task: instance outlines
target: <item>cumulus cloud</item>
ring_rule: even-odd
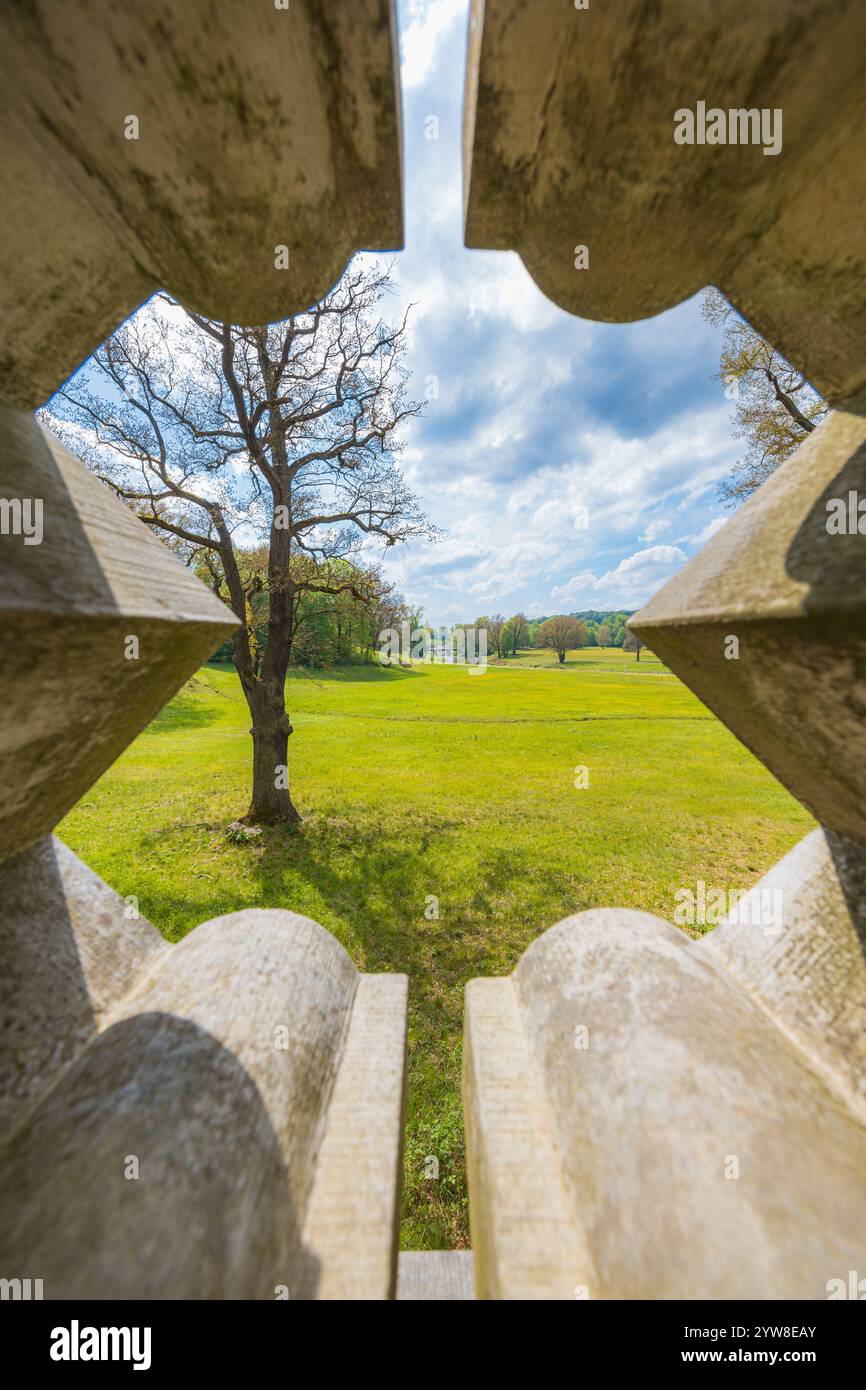
[[[438,47],[443,40],[451,37],[451,33],[460,21],[465,28],[467,21],[467,0],[408,0],[401,8],[400,42],[401,64],[401,80],[404,90],[422,87],[434,67]]]
[[[568,601],[573,607],[590,606],[609,606],[613,608],[633,608],[647,601],[680,568],[687,557],[678,546],[658,545],[636,552],[622,560],[616,567],[599,576],[590,571],[584,571],[574,576],[563,585],[553,587],[550,596],[561,601]]]
[[[412,304],[408,359],[415,395],[428,398],[423,416],[409,425],[403,462],[411,486],[447,540],[435,546],[418,543],[388,551],[383,562],[391,577],[423,602],[433,622],[461,611],[469,619],[484,607],[549,611],[552,589],[564,590],[579,575],[589,575],[593,606],[642,602],[655,573],[627,567],[643,550],[689,552],[717,514],[716,483],[736,459],[728,405],[713,375],[718,363],[719,335],[701,320],[693,302],[651,320],[623,325],[593,323],[565,313],[539,291],[516,253],[468,250],[463,246],[460,139],[469,0],[401,0],[399,9],[403,77],[406,186],[406,250],[395,257],[394,313]],[[438,139],[430,139],[429,116],[436,115]]]
[[[717,516],[712,518],[699,532],[686,538],[687,542],[695,546],[699,547],[703,545],[715,535],[721,528],[725,524],[726,518],[722,516]]]
[[[665,518],[657,518],[650,521],[646,526],[640,537],[641,540],[647,543],[654,541],[660,536],[668,532],[671,528],[671,521]]]

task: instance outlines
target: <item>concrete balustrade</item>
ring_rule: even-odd
[[[694,954],[722,964],[745,992],[756,998],[782,1029],[791,1036],[851,1112],[866,1123],[866,848],[833,832],[816,829],[762,878],[724,922],[694,945]]]
[[[866,801],[863,777],[866,745],[866,534],[835,529],[836,502],[844,502],[847,517],[850,492],[866,501],[866,417],[841,411],[831,413],[769,480],[633,618],[629,625],[827,827],[866,845]]]
[[[6,1135],[18,1127],[35,1103],[99,1031],[110,1013],[152,967],[157,966],[172,949],[156,929],[139,914],[137,904],[119,897],[58,840],[50,836],[0,864],[0,1013],[4,1022],[4,1045],[0,1055],[0,1133]]]
[[[0,494],[8,504],[0,546],[0,604],[4,649],[0,746],[0,930],[4,1026],[0,1067],[1,1272],[38,1267],[48,1298],[387,1298],[395,1295],[405,1048],[406,982],[401,976],[361,976],[337,942],[318,925],[287,911],[237,913],[203,925],[173,947],[48,833],[238,622],[76,458],[38,428],[30,414],[145,297],[162,286],[205,315],[253,324],[284,317],[319,301],[356,250],[398,247],[402,239],[400,121],[393,5],[387,0],[240,7],[222,0],[126,7],[72,0],[68,4],[12,8],[3,18],[1,143],[7,196],[0,217],[6,260],[0,320]]]
[[[827,1282],[866,1262],[866,1129],[864,1125],[862,1028],[866,982],[853,942],[863,942],[863,898],[852,908],[829,870],[824,842],[807,842],[752,891],[784,889],[785,915],[777,941],[758,966],[755,928],[721,925],[705,941],[691,942],[681,929],[643,913],[603,908],[564,920],[533,943],[510,978],[472,981],[466,992],[464,1083],[474,1265],[479,1298],[826,1299]],[[824,940],[807,941],[807,916],[821,902]],[[862,886],[863,850],[853,871]],[[744,965],[739,947],[750,930]]]
[[[3,19],[2,72],[4,98],[0,127],[5,197],[0,219],[6,261],[0,300],[0,397],[31,408],[39,404],[154,290],[165,288],[198,312],[249,326],[285,317],[319,302],[357,249],[393,249],[402,245],[401,128],[393,0],[291,0],[291,5],[239,5],[233,0],[154,0],[128,7],[109,0],[66,0],[62,3],[8,7]]]
[[[237,622],[77,459],[42,433],[29,415],[141,300],[161,286],[201,312],[247,324],[277,319],[317,302],[356,249],[398,247],[402,236],[399,104],[393,7],[389,0],[294,0],[288,9],[206,0],[129,6],[68,0],[65,4],[9,7],[2,24],[5,274],[0,301],[0,497],[22,506],[21,523],[0,537],[0,610],[5,657],[0,675],[0,952],[4,1026],[0,1066],[0,1273],[39,1272],[48,1298],[393,1298],[396,1289],[406,1005],[404,977],[362,975],[324,928],[287,910],[236,912],[201,925],[173,947],[49,833]],[[825,1298],[828,1281],[866,1267],[866,983],[864,739],[866,566],[857,499],[866,493],[866,249],[863,238],[866,9],[777,0],[749,8],[674,0],[577,8],[557,0],[473,0],[465,133],[467,245],[518,251],[542,290],[569,311],[616,322],[656,313],[713,282],[839,409],[633,622],[634,629],[824,824],[764,877],[732,917],[700,941],[650,915],[603,907],[559,923],[530,946],[511,977],[470,981],[466,997],[464,1081],[475,1291],[483,1298]],[[728,111],[756,106],[782,116],[779,151],[676,142],[675,112],[702,103]],[[468,1260],[402,1265],[404,1297],[466,1296]],[[831,506],[854,495],[854,528],[828,527]],[[771,933],[759,921],[763,894],[783,907]]]
[[[563,921],[530,946],[510,978],[471,981],[466,992],[464,1083],[474,1267],[479,1298],[826,1298],[830,1281],[866,1264],[865,866],[866,862],[866,517],[866,423],[866,247],[859,226],[866,189],[862,139],[866,94],[859,71],[866,33],[866,10],[842,4],[769,3],[748,9],[675,0],[580,8],[551,1],[476,0],[472,7],[464,128],[467,245],[517,251],[542,290],[570,312],[605,321],[641,319],[714,284],[838,409],[631,622],[632,628],[823,823],[741,900],[736,913],[699,941],[647,914],[603,908]],[[707,140],[707,117],[717,110],[725,141]]]
[[[7,1136],[0,1160],[0,1262],[4,1269],[39,1268],[46,1298],[389,1298],[395,1292],[405,1054],[406,979],[401,976],[360,975],[339,943],[318,925],[289,911],[242,911],[204,923],[172,947],[145,921],[127,919],[127,905],[56,842],[47,840],[2,866],[3,1015],[12,1025],[6,1031],[1,1076]]]
[[[0,780],[5,788],[0,815],[0,858],[13,854],[47,834],[195,670],[207,660],[238,624],[234,616],[105,485],[23,411],[0,405],[0,497],[39,503],[42,533],[37,544],[14,532],[0,536],[0,618],[6,652],[2,673],[3,719],[0,728]]]
[[[866,187],[863,141],[866,107],[861,56],[866,46],[866,8],[836,0],[767,0],[749,7],[682,0],[625,0],[581,9],[560,0],[473,0],[464,110],[465,225],[467,246],[517,251],[543,292],[566,310],[594,320],[627,321],[658,313],[713,283],[835,405],[863,398],[866,387],[866,252],[861,223]],[[756,144],[698,144],[677,144],[675,113],[701,103],[709,110],[782,112],[780,153],[766,156],[760,128]],[[588,248],[588,269],[576,269],[576,247]]]

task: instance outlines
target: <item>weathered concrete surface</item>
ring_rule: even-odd
[[[174,693],[238,624],[232,613],[75,457],[39,428],[30,414],[0,405],[0,498],[42,502],[43,534],[40,544],[27,544],[24,535],[0,535],[0,617],[4,653],[0,683],[4,716],[0,728],[0,861],[46,835]],[[138,659],[127,659],[128,636],[138,639]]]
[[[820,828],[804,839],[763,877],[755,889],[744,897],[733,920],[725,921],[690,948],[696,955],[720,962],[807,1053],[811,1063],[866,1124],[866,848]],[[780,922],[765,930],[758,924],[763,916],[770,919],[778,902]]]
[[[475,1299],[471,1251],[402,1251],[399,1257],[397,1291],[397,1301],[470,1301]]]
[[[322,1299],[377,1299],[395,1297],[402,1177],[402,1157],[408,980],[406,976],[379,974],[359,978],[321,1146],[316,1158],[315,1180],[308,1204],[303,1232],[303,1249],[311,1254],[298,1278],[298,1296]]]
[[[512,977],[501,979],[474,979],[466,985],[464,1018],[463,1101],[470,1214],[476,1295],[483,1299],[537,1299],[571,1297],[576,1286],[596,1287],[598,1282],[584,1227],[571,1195],[557,1148],[555,1125],[549,1098],[540,1080]]]
[[[0,617],[3,629],[0,844],[6,1028],[0,1070],[0,1113],[5,1124],[0,1183],[0,1268],[39,1269],[47,1297],[392,1297],[395,1290],[405,1052],[406,979],[360,976],[338,943],[316,924],[287,912],[244,913],[207,923],[173,948],[62,848],[43,837],[238,622],[78,460],[41,434],[29,414],[4,405],[0,414],[0,499],[41,503],[45,533],[33,545],[14,532],[0,536]],[[402,240],[399,103],[392,0],[294,0],[287,9],[204,0],[120,7],[105,0],[70,0],[65,5],[8,6],[0,22],[4,99],[0,127],[5,273],[0,291],[0,395],[17,407],[37,406],[152,291],[163,286],[192,308],[236,322],[263,323],[305,309],[322,297],[357,249],[398,247]]]
[[[866,535],[828,533],[828,501],[854,493],[866,501],[866,422],[858,416],[835,411],[681,571],[631,619],[629,625],[827,827],[866,845],[866,801],[863,772],[866,761]],[[731,635],[739,640],[739,657],[725,657]]]
[[[0,1135],[7,1135],[60,1072],[64,1071],[103,1025],[110,1009],[117,1006],[146,972],[157,966],[172,949],[149,922],[133,915],[137,906],[120,898],[58,840],[48,837],[0,865],[0,1017],[3,1021],[0,1055]]]
[[[45,960],[25,986],[31,998],[63,977],[60,1000],[41,1005],[42,1021],[72,1041],[42,1064],[41,1082],[52,1065],[52,1081],[19,1116],[0,1156],[0,1263],[4,1269],[39,1269],[47,1298],[388,1298],[395,1290],[405,1050],[406,977],[359,975],[345,951],[321,926],[289,911],[246,911],[213,920],[168,949],[154,943],[142,923],[119,964],[116,945],[99,970],[99,944],[119,901],[64,851],[54,851],[61,877],[36,905],[34,928],[40,939],[55,923],[38,915],[65,912],[79,954],[78,989],[82,1001],[67,1006],[69,962]],[[48,865],[48,849],[42,846],[20,859],[31,869]],[[19,948],[26,924],[18,915],[5,928]],[[0,1074],[19,1100],[16,1069],[5,1061]],[[142,964],[137,980],[128,977],[137,950]],[[104,1008],[113,990],[132,984],[121,998]],[[15,1031],[12,1051],[21,1053],[20,1029]],[[85,920],[89,896],[94,920]]]
[[[787,868],[785,903],[792,939],[781,984],[744,965],[741,979],[727,968],[741,957],[721,926],[719,943],[692,943],[680,930],[646,914],[605,909],[583,913],[558,924],[530,946],[511,978],[474,981],[467,987],[464,1072],[472,1236],[477,1294],[486,1298],[827,1298],[827,1282],[866,1265],[866,1134],[861,1113],[848,1105],[856,1047],[849,1021],[863,1005],[863,971],[813,967],[793,1004],[797,958],[805,960],[803,919],[816,905],[815,863],[820,848],[810,843]],[[833,942],[852,930],[849,909],[825,892],[825,909],[840,912],[839,929],[826,927]],[[814,1045],[819,1016],[841,1016],[828,1046]],[[533,1126],[542,1141],[533,1151]],[[790,1027],[776,1021],[783,1008]]]
[[[705,0],[620,0],[579,10],[564,0],[473,0],[464,124],[467,246],[517,250],[542,291],[571,313],[611,322],[657,314],[713,282],[835,404],[852,399],[866,388],[866,247],[861,222],[866,195],[866,86],[862,79],[862,55],[866,46],[866,6],[808,0],[765,0],[759,5],[716,4]],[[755,145],[676,145],[674,113],[701,100],[710,108],[783,109],[783,152],[770,157]],[[589,270],[575,270],[575,246],[589,246]]]
[[[358,248],[393,249],[402,245],[401,138],[393,0],[293,0],[285,10],[271,2],[241,6],[234,0],[151,0],[145,5],[118,5],[112,0],[66,0],[61,4],[8,5],[3,10],[0,66],[4,95],[0,141],[4,195],[0,221],[6,264],[0,296],[0,397],[31,407],[43,401],[144,298],[161,286],[203,313],[248,325],[273,321],[318,302]],[[275,268],[276,246],[289,248],[289,269]],[[125,121],[138,116],[139,139],[125,139]]]

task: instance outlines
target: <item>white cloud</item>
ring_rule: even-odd
[[[410,20],[402,27],[400,38],[401,62],[401,81],[405,90],[422,86],[433,67],[437,56],[437,45],[459,18],[466,19],[467,9],[466,0],[411,0],[407,8]]]
[[[697,546],[702,546],[708,541],[722,528],[727,518],[720,516],[716,516],[709,521],[699,533],[685,537],[687,543]]]
[[[732,453],[726,407],[711,405],[670,418],[644,437],[628,436],[613,424],[579,424],[569,431],[566,417],[552,443],[566,442],[568,452],[512,480],[538,436],[550,438],[544,377],[546,342],[537,340],[531,382],[524,371],[513,382],[513,399],[459,417],[462,425],[425,451],[422,432],[412,442],[412,482],[449,538],[436,548],[418,544],[385,557],[388,571],[400,586],[427,587],[431,608],[445,612],[433,591],[446,590],[449,603],[463,602],[466,618],[478,607],[550,610],[550,594],[569,607],[638,607],[684,563],[686,551],[702,532],[667,545],[660,539],[673,529],[662,508],[704,521],[706,509],[684,499],[713,488]],[[492,364],[487,360],[471,367],[486,382]],[[491,356],[502,351],[496,336],[488,342]],[[577,524],[584,506],[589,517],[586,530]],[[712,515],[704,530],[722,523]]]
[[[554,587],[550,593],[553,598],[567,601],[574,606],[580,606],[580,599],[586,600],[587,606],[634,607],[645,602],[680,568],[687,558],[684,552],[676,546],[658,545],[636,552],[624,559],[613,569],[597,577],[592,571],[584,571],[576,575],[563,585]]]
[[[647,543],[651,543],[671,529],[671,522],[664,518],[657,518],[648,523],[640,537],[641,540]]]
[[[479,316],[489,319],[502,319],[521,332],[542,332],[562,318],[565,312],[544,296],[535,283],[516,252],[470,254],[466,290],[467,316],[470,320]]]

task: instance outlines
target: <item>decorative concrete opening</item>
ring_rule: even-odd
[[[39,545],[20,527],[0,537],[0,591],[4,631],[0,898],[4,980],[2,1216],[4,1270],[39,1270],[48,1296],[372,1298],[466,1297],[467,1260],[397,1261],[406,1035],[406,977],[358,971],[336,939],[310,918],[277,908],[217,916],[173,946],[51,835],[60,820],[236,625],[236,618],[64,448],[47,439],[30,414],[158,286],[202,314],[253,325],[318,303],[356,250],[393,248],[401,240],[401,151],[393,5],[381,0],[293,7],[290,43],[280,11],[195,0],[170,14],[72,2],[38,13],[19,7],[5,17],[8,278],[0,324],[0,491],[42,504]],[[569,312],[612,322],[651,315],[714,283],[818,388],[834,410],[794,456],[633,621],[632,628],[821,822],[756,885],[757,913],[742,905],[700,942],[656,916],[607,906],[567,918],[534,941],[512,974],[473,980],[466,991],[464,1087],[474,1294],[491,1298],[825,1298],[833,1282],[866,1265],[866,963],[866,812],[861,771],[866,740],[866,562],[857,496],[866,492],[866,280],[862,242],[865,12],[831,5],[802,24],[799,6],[719,15],[685,0],[594,13],[591,34],[570,6],[475,0],[470,25],[464,153],[467,245],[517,251],[544,293]],[[781,156],[672,139],[672,113],[699,100],[711,78],[713,107],[734,111],[754,84],[786,124]],[[778,932],[755,931],[764,895],[783,904]],[[123,664],[118,654],[131,629],[145,639],[146,661]],[[596,248],[591,276],[575,274],[574,241]],[[751,659],[726,662],[723,641],[733,630]],[[72,681],[56,680],[59,649],[71,655]]]

